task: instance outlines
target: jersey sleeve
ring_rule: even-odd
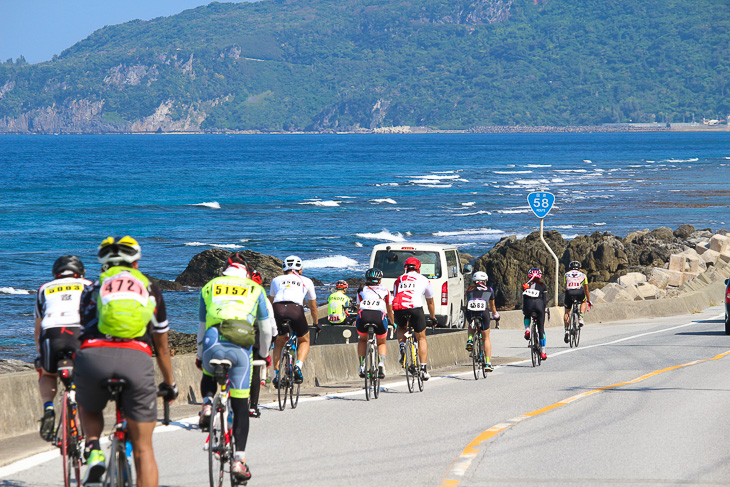
[[[269,292],[269,296],[273,298],[275,298],[277,293],[278,293],[279,284],[279,280],[276,278],[274,278],[271,283]]]
[[[305,296],[307,300],[312,301],[316,301],[316,293],[314,285],[312,281],[310,281],[312,280],[307,278],[305,282],[306,282],[306,292]]]
[[[431,299],[434,297],[433,288],[431,284],[430,280],[427,279],[426,286],[424,292],[424,297],[427,299]]]
[[[207,310],[204,297],[203,298],[202,290],[201,293],[199,297],[199,304],[198,308],[199,322],[204,323],[206,322]]]
[[[153,327],[152,332],[159,334],[169,332],[169,325],[166,312],[166,305],[161,291],[158,286],[152,284],[150,287],[151,294],[155,297],[156,302],[155,315],[155,320],[153,323]]]
[[[34,309],[34,314],[36,319],[43,319],[43,314],[42,310],[44,298],[43,287],[38,290],[36,297]]]
[[[269,310],[268,312],[266,293],[262,290],[258,297],[257,302],[257,320],[263,321],[274,317],[269,315]]]
[[[489,289],[490,295],[489,301],[495,301],[495,296],[494,289],[490,287]]]

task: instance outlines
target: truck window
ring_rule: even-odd
[[[456,251],[454,250],[445,251],[447,270],[448,268],[448,277],[453,278],[458,277],[459,269],[459,263]]]
[[[397,278],[403,274],[403,265],[406,259],[410,257],[417,257],[421,262],[421,274],[430,279],[439,279],[442,275],[441,260],[438,252],[428,251],[390,250],[390,260],[388,257],[389,252],[384,250],[376,252],[373,266],[382,270],[385,278]]]

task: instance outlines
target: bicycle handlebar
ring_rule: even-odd
[[[170,401],[163,399],[164,413],[164,415],[162,423],[166,426],[170,424]],[[157,395],[158,397],[162,397],[166,396],[166,391],[159,391],[158,389]]]

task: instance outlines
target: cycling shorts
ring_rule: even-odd
[[[77,399],[79,404],[88,411],[101,414],[111,397],[105,385],[106,380],[112,378],[126,379],[127,384],[121,395],[121,404],[126,416],[137,422],[154,422],[157,418],[157,391],[152,358],[143,351],[134,349],[113,347],[92,347],[78,350],[75,359],[74,381],[77,391]]]
[[[426,320],[423,308],[417,308],[394,310],[394,319],[397,326],[406,329],[410,321],[410,323],[416,333],[424,332],[426,328]]]
[[[567,290],[565,294],[565,301],[564,305],[566,309],[570,310],[574,302],[582,303],[586,301],[586,295],[584,289],[580,289],[578,290]]]
[[[57,362],[62,359],[67,358],[71,358],[80,345],[79,337],[82,329],[78,326],[74,327],[57,327],[42,329],[39,336],[39,344],[41,363],[42,368],[47,372],[53,374],[57,373]]]
[[[367,330],[364,324],[368,323],[377,325],[375,331],[376,337],[381,339],[386,337],[387,333],[387,320],[386,315],[384,312],[377,310],[360,310],[356,323],[356,327],[358,334],[367,336]]]
[[[480,330],[485,331],[490,329],[490,315],[489,311],[476,311],[466,310],[466,320],[472,327],[474,318],[481,318],[481,323]]]
[[[288,319],[291,323],[291,330],[297,337],[301,337],[305,335],[309,332],[309,326],[306,319],[303,306],[293,302],[281,301],[273,304],[274,317],[276,322],[279,336],[284,336],[289,332],[283,328],[283,322]]]
[[[217,327],[213,326],[208,329],[204,336],[202,346],[202,362],[205,375],[214,376],[214,367],[210,366],[210,359],[226,359],[231,361],[232,365],[228,372],[231,397],[235,398],[248,399],[250,394],[251,378],[253,354],[252,347],[242,347],[229,342],[222,338]]]

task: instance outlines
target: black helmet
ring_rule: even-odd
[[[81,277],[85,275],[85,269],[83,263],[77,256],[71,255],[65,255],[58,258],[54,263],[52,269],[52,273],[54,277],[70,277],[72,274],[75,277]]]
[[[577,261],[573,261],[569,263],[569,269],[572,270],[577,270],[581,269],[581,263]]]
[[[380,269],[376,268],[369,268],[365,273],[365,278],[367,282],[379,283],[383,277],[383,273]]]

